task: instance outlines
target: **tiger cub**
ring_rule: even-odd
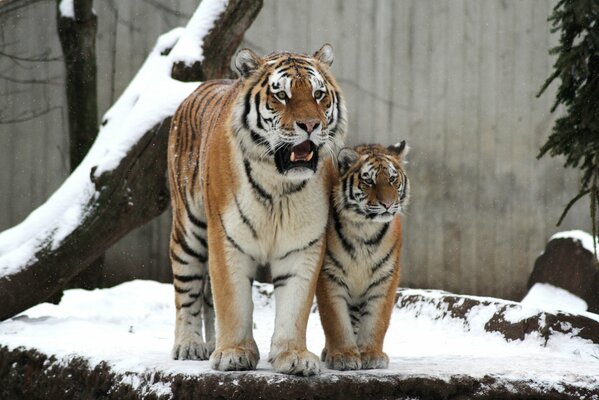
[[[406,207],[409,195],[409,183],[403,165],[409,149],[403,141],[387,148],[380,145],[362,145],[353,149],[343,148],[338,156],[339,178],[332,191],[332,204],[327,231],[327,246],[324,263],[319,276],[317,291],[317,301],[326,341],[321,358],[329,369],[344,370],[386,368],[390,359],[383,351],[383,341],[388,327],[400,275],[399,259],[402,240],[400,214]]]

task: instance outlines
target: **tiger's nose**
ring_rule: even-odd
[[[383,205],[386,209],[389,209],[394,203],[394,201],[390,200],[383,200],[379,202],[381,203],[379,204]]]
[[[304,130],[305,131],[310,135],[313,131],[314,129],[318,128],[319,124],[319,121],[315,120],[307,120],[305,121],[296,121],[296,123],[300,129]]]

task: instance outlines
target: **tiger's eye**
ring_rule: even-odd
[[[285,101],[287,98],[286,92],[284,91],[279,91],[281,92],[278,92],[274,95],[280,100]]]
[[[316,90],[314,93],[314,97],[316,101],[321,100],[324,96],[325,95],[324,91],[320,90]]]

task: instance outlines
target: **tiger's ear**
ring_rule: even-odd
[[[340,150],[337,158],[338,166],[339,171],[340,175],[344,175],[354,163],[358,161],[359,157],[359,154],[351,148],[344,148]]]
[[[401,161],[404,162],[406,161],[406,157],[409,152],[410,148],[407,144],[405,140],[401,141],[401,142],[388,146],[387,149]]]
[[[326,42],[319,50],[314,53],[313,57],[321,62],[325,63],[329,66],[331,66],[334,60],[334,55],[332,46]]]
[[[255,54],[252,50],[245,48],[239,51],[236,56],[234,65],[240,77],[246,78],[252,74],[261,64],[261,60],[259,56]]]

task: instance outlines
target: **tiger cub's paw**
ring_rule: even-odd
[[[176,340],[171,353],[173,359],[180,360],[207,360],[214,349],[214,344],[205,343],[202,338],[196,335],[197,336],[188,337],[178,340]]]
[[[269,360],[273,366],[276,372],[287,374],[305,376],[312,376],[320,373],[320,363],[317,356],[307,350],[299,351],[301,350],[288,350],[280,353],[273,357],[271,356]]]
[[[210,365],[212,369],[223,371],[234,371],[253,370],[255,369],[259,359],[259,353],[256,346],[237,346],[219,349],[215,349],[210,358]]]
[[[371,350],[362,350],[360,352],[362,367],[362,369],[387,369],[389,362],[389,358],[387,354],[381,351]]]
[[[341,370],[352,370],[361,369],[362,365],[361,357],[357,347],[353,347],[342,351],[327,350],[323,350],[323,356],[326,367],[330,369]]]

